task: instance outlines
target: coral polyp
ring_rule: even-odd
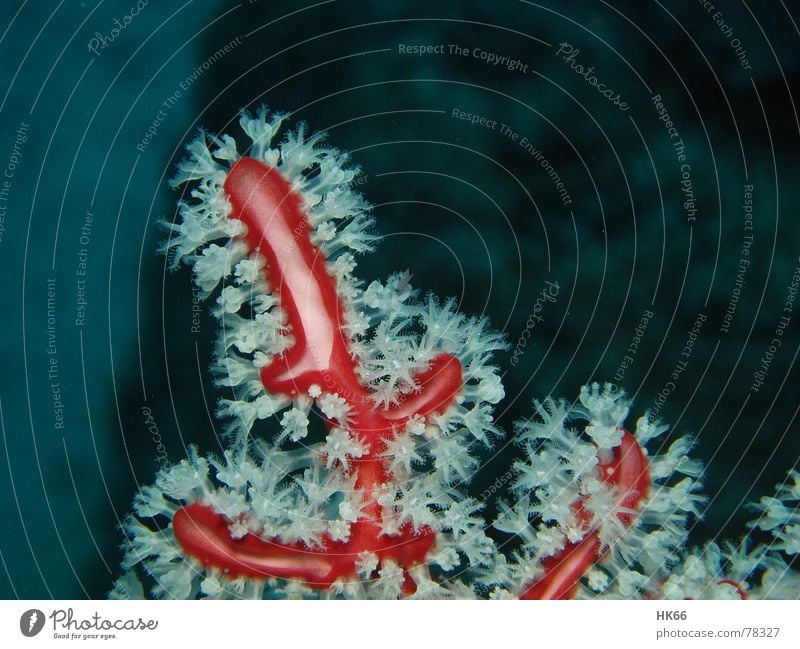
[[[323,135],[284,129],[284,117],[262,110],[239,121],[248,143],[241,147],[231,136],[203,133],[193,142],[172,183],[184,191],[165,249],[173,265],[190,265],[199,294],[210,301],[220,327],[213,370],[219,385],[234,396],[220,400],[218,415],[225,424],[226,449],[221,457],[204,456],[194,447],[181,463],[159,472],[154,485],[141,488],[123,528],[127,540],[123,569],[112,595],[167,597],[520,598],[613,597],[775,597],[800,592],[800,580],[787,564],[800,545],[792,503],[799,498],[797,479],[764,505],[768,514],[755,524],[781,541],[770,549],[740,545],[687,550],[687,527],[700,514],[702,465],[688,458],[690,439],[674,440],[665,454],[648,453],[648,444],[668,428],[646,413],[630,425],[630,403],[623,391],[609,384],[585,386],[575,404],[549,399],[535,403],[535,416],[516,425],[513,436],[526,458],[513,464],[508,491],[497,504],[500,514],[492,523],[482,516],[486,504],[470,493],[480,451],[503,436],[492,411],[505,395],[492,354],[508,347],[486,320],[459,314],[454,301],[419,295],[403,272],[365,286],[355,275],[356,255],[371,251],[376,243],[369,203],[351,187],[358,171],[341,151],[327,145]],[[506,554],[488,531],[512,535],[514,551]],[[320,439],[311,432],[316,419],[325,430]]]

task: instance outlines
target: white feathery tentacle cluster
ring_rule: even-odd
[[[354,275],[357,254],[370,251],[376,242],[368,203],[352,186],[359,172],[344,153],[326,144],[324,134],[282,128],[285,117],[262,109],[239,120],[246,142],[202,132],[192,143],[171,184],[185,188],[165,249],[172,266],[189,265],[200,296],[214,300],[211,311],[221,324],[212,371],[228,395],[218,405],[230,445],[221,458],[205,457],[192,447],[186,460],[159,472],[154,485],[141,488],[123,528],[126,540],[122,575],[111,597],[223,598],[306,597],[396,598],[408,593],[406,579],[414,581],[413,597],[512,597],[543,575],[542,562],[595,534],[602,559],[581,578],[579,597],[796,596],[800,589],[787,561],[800,550],[800,477],[795,471],[775,498],[764,498],[756,527],[773,535],[773,546],[750,551],[710,544],[701,551],[685,551],[688,522],[700,515],[699,481],[703,467],[686,456],[692,443],[686,438],[674,440],[664,454],[647,455],[646,446],[668,429],[645,414],[636,424],[633,437],[646,458],[649,487],[632,508],[603,473],[620,448],[631,402],[612,386],[586,386],[576,406],[549,398],[535,404],[536,416],[514,427],[525,458],[513,464],[512,505],[502,501],[494,529],[514,535],[518,548],[509,561],[490,537],[481,510],[486,504],[466,493],[480,463],[473,451],[502,436],[493,419],[493,407],[505,396],[492,353],[507,347],[501,335],[491,332],[485,319],[460,315],[455,301],[418,296],[405,271],[365,286]],[[357,558],[355,579],[335,581],[328,589],[312,589],[301,580],[233,576],[186,555],[175,536],[172,519],[181,508],[199,503],[225,519],[230,540],[254,537],[315,549],[324,539],[346,542],[365,508],[351,468],[366,452],[365,441],[349,427],[348,402],[318,385],[292,398],[266,391],[259,371],[294,345],[293,331],[269,282],[268,262],[245,244],[246,224],[233,217],[223,186],[232,167],[244,155],[277,169],[299,197],[308,225],[307,237],[323,256],[344,310],[340,329],[346,336],[355,371],[379,411],[395,407],[420,389],[415,379],[442,353],[459,359],[464,383],[450,407],[426,417],[410,416],[387,441],[384,460],[391,481],[373,494],[382,511],[381,534],[389,539],[404,529],[433,531],[436,541],[426,561],[405,571],[393,559],[366,552]],[[313,432],[323,417],[331,426],[322,442]]]
[[[245,154],[277,168],[301,198],[311,241],[324,255],[344,308],[344,324],[358,377],[370,388],[377,409],[395,405],[417,389],[414,378],[440,353],[454,354],[464,367],[464,385],[455,404],[425,421],[413,417],[388,445],[386,461],[395,480],[378,498],[384,510],[383,533],[391,537],[405,524],[436,530],[438,541],[430,568],[435,572],[456,571],[470,565],[485,567],[496,552],[477,513],[481,506],[455,487],[469,481],[478,464],[470,450],[501,435],[492,420],[492,407],[505,395],[495,367],[489,364],[492,351],[506,347],[502,337],[489,331],[485,320],[458,314],[454,300],[441,303],[431,295],[420,301],[406,271],[363,287],[353,274],[355,255],[372,249],[370,205],[351,186],[360,170],[348,165],[348,156],[324,143],[324,134],[307,135],[303,124],[279,138],[284,117],[261,110],[254,116],[244,113],[239,123],[249,142],[242,147],[230,135],[214,136],[204,132],[187,147],[188,154],[171,184],[186,187],[179,203],[179,220],[165,224],[172,234],[163,247],[172,266],[190,265],[201,297],[216,298],[211,312],[221,324],[213,368],[219,386],[231,390],[234,397],[221,399],[218,414],[227,424],[225,431],[232,444],[222,460],[202,457],[193,449],[190,458],[159,474],[155,486],[142,488],[124,528],[128,541],[123,568],[130,571],[113,592],[137,592],[131,570],[138,565],[156,583],[151,594],[170,598],[317,594],[299,583],[266,579],[260,588],[244,587],[243,580],[227,580],[183,556],[168,523],[180,507],[200,501],[232,520],[230,533],[234,539],[248,533],[314,546],[324,534],[332,540],[346,540],[362,506],[347,469],[364,451],[359,438],[347,430],[345,402],[336,394],[317,389],[293,399],[266,392],[258,371],[292,346],[293,337],[276,297],[265,279],[265,259],[244,244],[245,225],[228,217],[232,209],[222,187],[229,170]],[[340,585],[336,594],[355,597],[399,595],[401,579],[391,565],[378,566],[378,579],[365,569],[362,583]],[[324,441],[308,442],[316,407],[318,414],[343,425],[333,428]],[[413,574],[420,581],[416,596],[433,596],[429,568],[421,565]],[[261,420],[271,420],[274,431],[267,437],[252,435]],[[456,581],[435,590],[440,594],[464,593],[464,587]],[[168,522],[157,529],[142,520],[155,517]]]
[[[522,542],[511,568],[511,588],[540,577],[542,560],[557,555],[569,544],[579,543],[592,533],[597,534],[604,558],[588,573],[579,596],[594,597],[602,593],[628,598],[651,593],[677,561],[686,538],[687,525],[691,517],[700,515],[699,506],[703,499],[697,494],[702,467],[686,456],[692,442],[686,438],[676,439],[665,454],[648,456],[651,487],[634,510],[623,507],[617,488],[603,480],[601,458],[603,453],[619,446],[631,402],[610,384],[583,387],[579,405],[571,407],[566,401],[549,399],[535,403],[536,417],[516,425],[517,441],[524,447],[526,460],[515,462],[511,489],[517,499],[512,506],[503,502],[495,527],[520,538]],[[639,419],[633,435],[643,450],[649,442],[667,431],[668,427],[646,415]],[[581,420],[587,422],[581,427],[571,425]],[[632,521],[630,525],[622,523],[626,515]]]

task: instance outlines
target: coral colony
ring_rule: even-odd
[[[242,150],[231,136],[203,133],[193,142],[172,183],[186,189],[166,249],[174,265],[191,264],[197,289],[204,298],[214,296],[213,313],[222,324],[213,371],[234,398],[220,401],[219,416],[227,423],[223,456],[205,457],[192,447],[186,460],[159,471],[154,485],[141,488],[123,528],[126,539],[122,576],[110,594],[115,597],[222,598],[320,597],[327,598],[795,598],[800,594],[800,575],[788,566],[800,549],[800,473],[792,471],[776,495],[754,507],[755,526],[769,543],[748,547],[746,542],[686,549],[687,526],[700,512],[704,498],[698,494],[702,465],[686,457],[691,442],[678,438],[663,455],[650,454],[646,446],[668,428],[646,413],[628,430],[629,401],[615,386],[585,386],[576,404],[550,399],[534,403],[535,415],[513,429],[525,458],[512,465],[496,521],[480,516],[485,503],[468,494],[468,485],[479,467],[475,452],[503,435],[493,423],[492,409],[505,395],[491,354],[507,345],[484,321],[457,313],[454,302],[419,296],[403,272],[365,286],[354,276],[355,256],[374,247],[368,203],[351,188],[358,170],[347,165],[347,155],[325,144],[323,134],[307,135],[304,125],[281,136],[283,117],[262,111],[241,117],[240,126],[251,142]],[[515,536],[506,554],[487,533],[490,528]]]

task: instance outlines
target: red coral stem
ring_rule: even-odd
[[[195,558],[205,567],[215,567],[231,578],[243,576],[257,578],[275,577],[302,580],[306,585],[314,587],[330,587],[336,580],[353,578],[356,573],[356,564],[362,552],[373,552],[379,560],[390,558],[400,566],[409,567],[423,562],[435,543],[434,534],[426,529],[416,533],[405,527],[398,537],[385,538],[380,545],[375,543],[379,530],[372,529],[375,525],[366,521],[354,524],[350,541],[337,543],[325,537],[317,548],[308,548],[301,544],[288,544],[262,538],[252,533],[247,533],[239,539],[231,537],[229,530],[232,521],[206,505],[194,503],[179,510],[173,518],[173,528],[175,536],[184,551]]]
[[[260,373],[264,385],[272,393],[294,396],[299,392],[307,392],[312,384],[330,392],[362,394],[363,390],[355,375],[346,340],[340,329],[343,318],[343,309],[337,295],[335,285],[326,268],[326,258],[311,242],[309,236],[310,225],[303,211],[300,197],[277,169],[253,158],[242,158],[234,164],[223,186],[232,206],[231,217],[241,219],[247,225],[247,240],[251,249],[260,253],[267,259],[272,287],[277,293],[295,341],[287,353],[276,359]]]
[[[544,574],[526,587],[519,599],[564,599],[572,597],[578,588],[580,578],[596,563],[602,559],[608,548],[602,547],[597,530],[590,530],[586,537],[578,543],[570,543],[559,553],[543,561]],[[647,460],[641,447],[631,433],[623,429],[621,444],[614,449],[611,460],[598,466],[601,480],[614,487],[619,495],[619,509],[635,510],[647,495],[650,485],[650,479]],[[590,521],[589,516],[583,509],[583,504],[580,500],[574,506],[577,516],[588,525]],[[618,512],[617,517],[627,527],[633,523],[633,515],[626,512]]]
[[[415,378],[419,389],[396,407],[379,412],[371,398],[371,392],[359,381],[342,326],[344,312],[333,278],[328,274],[325,257],[309,240],[310,226],[300,197],[278,170],[254,158],[242,158],[234,164],[223,186],[232,206],[231,216],[246,223],[248,247],[266,257],[270,284],[286,314],[294,343],[286,353],[277,357],[260,374],[267,392],[295,397],[315,386],[328,393],[336,393],[347,401],[347,428],[367,446],[367,453],[351,462],[363,504],[361,517],[351,526],[349,541],[335,542],[324,536],[318,547],[283,543],[249,533],[236,540],[229,534],[230,521],[206,505],[195,503],[178,510],[173,519],[174,535],[185,552],[207,566],[213,566],[232,576],[299,578],[310,586],[327,587],[340,578],[355,578],[357,558],[365,552],[375,553],[380,560],[391,559],[405,570],[425,561],[435,542],[435,535],[427,528],[415,532],[411,526],[404,526],[397,535],[382,536],[382,507],[377,501],[377,490],[392,479],[383,456],[385,441],[402,429],[410,418],[443,413],[453,402],[463,385],[461,361],[449,354],[440,354]],[[406,571],[404,590],[409,593],[415,589]]]

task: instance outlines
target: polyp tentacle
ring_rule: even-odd
[[[353,274],[356,254],[372,249],[370,206],[352,187],[358,170],[348,165],[347,155],[325,144],[323,134],[308,135],[303,125],[278,138],[283,117],[261,110],[253,116],[243,113],[239,124],[250,141],[240,148],[231,136],[202,133],[193,141],[172,182],[185,188],[166,248],[172,265],[191,264],[198,298],[217,297],[210,311],[222,324],[212,369],[226,393],[218,413],[228,424],[222,458],[204,457],[192,446],[185,459],[158,472],[154,485],[141,487],[123,527],[127,539],[122,575],[111,596],[143,597],[142,575],[155,597],[466,597],[745,598],[798,596],[800,579],[787,563],[800,549],[800,474],[794,471],[775,497],[764,499],[756,526],[776,539],[772,548],[708,544],[689,553],[684,550],[689,519],[700,515],[703,498],[696,494],[703,466],[686,458],[692,441],[679,437],[664,454],[648,454],[644,447],[668,428],[646,414],[627,432],[628,399],[612,385],[583,387],[578,405],[550,399],[535,404],[538,416],[515,426],[524,457],[475,499],[461,491],[481,467],[469,447],[501,436],[491,410],[505,396],[498,369],[489,364],[494,351],[508,347],[501,335],[488,331],[486,320],[459,314],[455,300],[420,299],[404,271],[364,288]],[[483,499],[500,489],[516,498],[512,505],[500,501],[496,529],[515,535],[509,559],[484,532]],[[329,431],[323,442],[309,440],[313,405]]]
[[[246,241],[251,251],[267,259],[268,282],[277,294],[294,341],[290,348],[262,368],[259,375],[268,392],[294,398],[305,395],[334,394],[347,404],[346,424],[350,434],[364,440],[367,452],[348,463],[356,475],[355,488],[363,494],[362,517],[354,522],[348,541],[341,543],[324,536],[320,548],[289,545],[248,534],[236,540],[230,537],[228,520],[205,505],[191,505],[178,511],[173,518],[174,535],[184,550],[208,566],[216,566],[231,575],[265,576],[303,579],[309,585],[328,586],[341,577],[356,577],[355,557],[364,552],[372,552],[384,559],[392,558],[403,570],[424,561],[433,544],[433,532],[426,528],[415,531],[405,524],[396,537],[381,539],[383,510],[377,499],[377,490],[392,479],[381,456],[387,439],[410,418],[444,413],[461,389],[463,382],[460,362],[454,355],[442,354],[433,358],[428,369],[416,376],[418,389],[391,409],[378,409],[356,374],[347,338],[342,332],[345,315],[324,255],[310,240],[311,227],[303,211],[302,200],[279,170],[255,158],[240,158],[232,167],[222,185],[232,207],[229,216],[246,224]],[[330,430],[336,422],[325,420]]]
[[[609,547],[600,541],[599,531],[591,528],[599,524],[609,525],[608,520],[593,524],[592,517],[584,508],[579,499],[574,505],[578,519],[586,530],[586,536],[578,543],[568,543],[558,554],[546,558],[542,563],[544,574],[526,587],[520,595],[520,599],[570,599],[578,589],[579,581],[593,565],[602,559]],[[597,472],[600,480],[609,486],[618,500],[618,511],[610,513],[626,527],[631,525],[634,515],[630,513],[637,511],[642,500],[647,496],[650,485],[647,460],[635,438],[626,429],[622,429],[621,443],[613,449],[608,462],[598,464]]]
[[[346,341],[340,331],[344,316],[333,281],[328,274],[325,256],[312,245],[309,236],[310,227],[303,213],[300,198],[277,169],[253,158],[242,158],[235,163],[225,179],[224,188],[232,206],[231,217],[239,219],[247,225],[247,240],[251,249],[267,257],[270,269],[270,280],[288,317],[288,322],[295,340],[294,345],[261,371],[262,382],[269,391],[293,396],[301,392],[307,392],[313,384],[332,392],[346,393],[352,391],[359,395],[364,392],[355,375]]]

